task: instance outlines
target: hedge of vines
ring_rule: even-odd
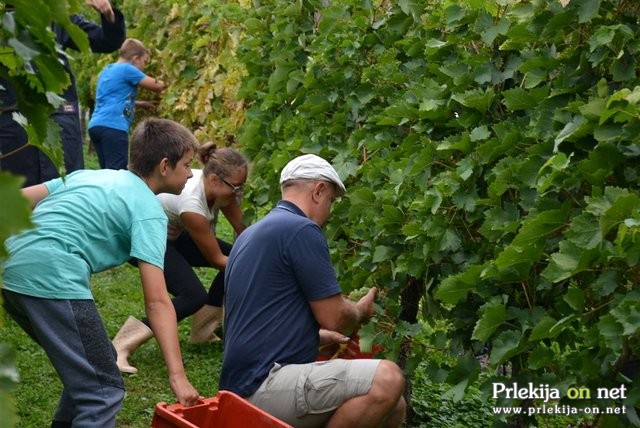
[[[401,358],[408,372],[433,349],[449,352],[456,363],[433,365],[432,378],[450,383],[450,396],[461,398],[468,386],[479,381],[488,395],[494,382],[547,384],[560,389],[629,386],[625,400],[560,400],[575,406],[628,405],[620,424],[640,423],[633,406],[638,404],[640,389],[619,372],[638,355],[640,227],[638,157],[640,153],[639,4],[631,0],[446,1],[442,0],[315,0],[231,2],[217,0],[170,2],[143,0],[129,7],[131,33],[155,46],[155,68],[171,85],[161,105],[161,113],[193,127],[201,138],[239,145],[253,162],[245,206],[249,221],[255,220],[279,198],[278,171],[291,157],[312,151],[331,160],[345,180],[349,192],[334,206],[332,220],[326,229],[341,283],[347,292],[376,284],[382,291],[378,321],[362,332],[365,341],[384,342],[388,357]],[[437,327],[430,339],[424,339],[418,319]],[[477,355],[487,351],[489,371],[483,371]],[[499,400],[504,405],[531,405],[513,400]]]

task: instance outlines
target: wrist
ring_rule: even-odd
[[[360,305],[356,304],[355,306],[356,312],[356,324],[359,325],[365,320],[365,310]]]
[[[180,370],[178,369],[174,369],[169,372],[168,375],[170,382],[178,382],[187,379],[184,369]]]
[[[116,17],[114,12],[113,9],[108,9],[110,10],[106,11],[102,14],[107,21],[108,22],[111,24],[114,24],[116,20]]]

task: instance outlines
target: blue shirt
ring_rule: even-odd
[[[137,94],[137,86],[146,75],[129,62],[108,64],[101,72],[98,79],[96,93],[96,105],[88,126],[90,128],[97,126],[102,126],[128,132],[134,117],[135,101]]]
[[[276,207],[260,221],[246,229],[235,241],[225,271],[225,333],[224,354],[219,388],[231,391],[245,397],[252,395],[264,380],[275,362],[282,365],[311,363],[317,359],[319,340],[319,327],[308,301],[319,300],[341,293],[330,258],[326,238],[317,224],[306,217],[297,206],[287,201],[280,201]]]
[[[7,249],[10,255],[4,265],[3,287],[14,292],[42,298],[73,299],[92,299],[90,288],[90,275],[121,264],[133,257],[163,268],[167,231],[167,219],[159,200],[141,178],[126,170],[80,170],[68,175],[64,181],[60,178],[44,183],[51,193],[34,208],[32,220],[36,227],[6,240]]]

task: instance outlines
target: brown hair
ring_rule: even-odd
[[[123,43],[120,48],[120,57],[128,61],[130,61],[136,56],[142,57],[149,56],[149,50],[145,47],[143,43],[137,39],[133,38],[127,38]]]
[[[213,173],[222,178],[226,178],[235,171],[242,168],[248,169],[248,160],[238,151],[229,147],[218,148],[213,142],[207,142],[198,148],[198,157],[200,161],[204,166],[203,171],[203,176],[208,176]]]
[[[174,121],[166,119],[149,118],[137,125],[132,134],[130,142],[130,156],[128,169],[142,177],[149,177],[162,159],[167,158],[171,167],[174,168],[183,156],[190,151],[195,153],[198,149],[198,142],[190,131],[182,125]]]

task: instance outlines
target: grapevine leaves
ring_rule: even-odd
[[[514,377],[591,384],[593,370],[579,371],[600,357],[605,378],[615,378],[609,352],[618,352],[638,327],[630,301],[623,299],[637,279],[634,267],[640,256],[636,166],[639,123],[637,83],[629,71],[636,65],[640,50],[630,37],[638,25],[631,10],[613,12],[613,1],[565,2],[564,8],[548,2],[510,4],[508,8],[457,5],[430,8],[427,20],[417,2],[375,6],[347,0],[327,7],[315,2],[303,3],[300,8],[268,1],[247,12],[252,31],[241,40],[239,55],[250,76],[239,89],[248,108],[241,143],[256,161],[254,173],[269,195],[251,199],[261,204],[276,199],[277,172],[284,160],[301,152],[314,152],[341,163],[352,160],[345,177],[348,194],[336,203],[327,231],[343,286],[348,290],[375,283],[382,287],[388,300],[397,297],[410,276],[428,285],[450,324],[448,332],[452,350],[466,356],[448,373],[452,396],[459,399],[476,375],[468,350],[486,343],[491,367],[510,365]],[[390,300],[385,304],[389,311],[397,304]],[[426,311],[427,323],[437,313]]]
[[[637,319],[631,293],[640,278],[637,267],[640,257],[638,183],[640,81],[633,74],[640,59],[636,10],[629,3],[609,0],[517,2],[432,2],[427,13],[420,2],[281,2],[266,0],[249,4],[211,1],[136,8],[155,12],[135,17],[144,39],[158,41],[159,60],[176,88],[170,88],[165,107],[204,137],[215,138],[223,131],[234,134],[253,163],[245,203],[249,222],[254,221],[279,198],[278,172],[288,159],[301,153],[316,153],[335,163],[347,186],[347,194],[333,205],[332,217],[325,229],[344,291],[378,284],[387,315],[397,326],[398,300],[409,278],[416,279],[430,293],[423,305],[426,324],[435,324],[443,316],[448,340],[433,337],[433,346],[450,348],[454,365],[445,377],[452,384],[451,396],[460,398],[479,373],[472,350],[487,346],[490,368],[508,367],[514,380],[603,387],[616,379],[615,357],[626,346],[637,352]],[[382,327],[385,341],[402,340],[391,325]],[[413,343],[412,352],[426,354],[424,343]]]

